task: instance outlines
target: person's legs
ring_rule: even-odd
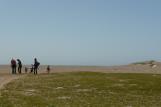
[[[37,74],[37,68],[34,68],[34,74]]]
[[[17,70],[17,68],[16,70],[16,65],[14,69],[15,69],[15,75]]]
[[[18,73],[21,74],[21,71],[22,67],[20,65],[18,68]]]
[[[14,67],[12,65],[12,74],[14,74]]]
[[[37,67],[36,69],[36,75],[37,73]]]
[[[16,67],[14,67],[14,71],[16,75]]]
[[[18,73],[20,73],[20,69],[19,71],[20,68],[18,66]]]
[[[15,74],[15,70],[13,66],[13,74]]]
[[[34,74],[36,74],[36,68],[34,68]]]
[[[15,74],[15,66],[11,67],[13,68],[13,74]]]
[[[20,67],[20,75],[21,73],[22,67]]]

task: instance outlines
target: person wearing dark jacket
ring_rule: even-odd
[[[12,74],[16,74],[16,66],[17,68],[16,60],[12,59],[11,62]]]
[[[34,62],[34,74],[37,74],[37,71],[40,64],[35,57]]]
[[[20,59],[17,59],[18,65],[18,73],[21,74],[22,67],[22,63]]]

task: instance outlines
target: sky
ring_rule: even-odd
[[[161,61],[161,1],[159,0],[0,0],[0,64],[9,64],[12,57],[13,58],[20,58],[24,64],[29,64],[33,63],[33,59],[36,57],[41,64],[60,65],[98,65],[102,66],[117,65],[122,65],[134,62],[148,60],[154,60]]]

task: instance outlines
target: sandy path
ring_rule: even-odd
[[[0,89],[4,88],[4,85],[7,84],[13,80],[17,79],[23,76],[17,75],[5,74],[7,75],[0,75]]]

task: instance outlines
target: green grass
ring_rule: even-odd
[[[76,73],[57,73],[48,75],[42,74],[36,76],[32,75],[28,75],[25,77],[14,81],[8,84],[0,93],[0,107],[161,107],[161,75],[145,74],[107,74],[103,73],[85,72],[80,72]]]

